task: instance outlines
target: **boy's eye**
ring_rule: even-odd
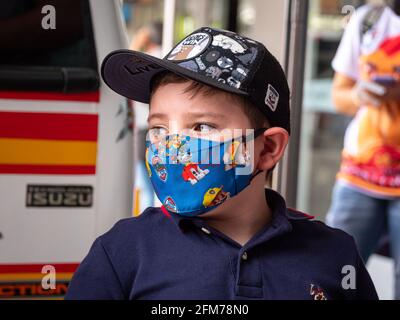
[[[162,139],[163,137],[167,135],[167,129],[162,127],[152,127],[154,128],[149,128],[148,133],[150,141],[152,142],[156,140]]]
[[[213,126],[208,124],[200,123],[201,124],[196,124],[193,128],[193,130],[197,132],[197,133],[206,134],[213,132],[216,128]]]

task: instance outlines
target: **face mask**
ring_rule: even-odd
[[[252,144],[248,143],[249,137],[242,137],[222,142],[203,139],[182,135],[168,135],[158,141],[147,142],[146,157],[146,166],[154,189],[159,199],[167,210],[185,216],[196,216],[209,211],[220,205],[228,199],[236,195],[249,185],[253,177],[262,171],[253,174],[253,165],[250,158]],[[252,139],[263,133],[266,129],[262,128],[255,131]]]

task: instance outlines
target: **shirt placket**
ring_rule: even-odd
[[[244,247],[239,250],[237,260],[237,273],[235,289],[235,293],[236,297],[240,299],[242,298],[259,299],[263,298],[263,282],[260,263],[260,260],[254,249],[251,251]]]

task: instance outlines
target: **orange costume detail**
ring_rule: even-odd
[[[400,195],[400,101],[391,101],[379,106],[366,105],[361,108],[354,119],[357,125],[357,129],[353,133],[352,137],[345,142],[342,165],[338,177],[358,186],[384,195],[395,196]],[[380,83],[392,84],[400,82],[400,35],[385,40],[374,53],[360,56],[360,75],[362,80]]]

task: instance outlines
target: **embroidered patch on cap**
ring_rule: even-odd
[[[218,35],[214,36],[213,42],[213,46],[221,47],[221,48],[225,49],[229,49],[233,54],[243,53],[248,49],[235,40],[225,35],[221,34]]]
[[[276,109],[278,104],[279,98],[279,94],[275,88],[272,85],[268,84],[268,86],[265,98],[265,104],[274,112]]]
[[[179,61],[189,59],[196,57],[202,53],[208,46],[211,41],[211,37],[208,33],[199,32],[201,33],[196,33],[189,36],[184,39],[170,52],[166,58],[169,60]]]

